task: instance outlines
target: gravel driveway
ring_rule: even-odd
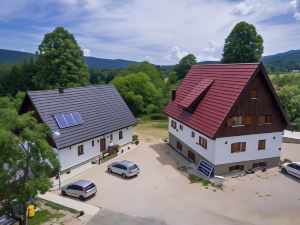
[[[135,128],[141,139],[140,144],[137,148],[112,161],[118,161],[124,159],[134,161],[139,165],[141,172],[138,176],[130,179],[124,179],[118,176],[106,172],[106,163],[76,178],[75,180],[82,179],[92,180],[98,187],[98,194],[85,202],[101,208],[100,213],[93,218],[89,224],[106,225],[119,225],[127,224],[133,225],[137,224],[146,225],[150,224],[155,225],[159,224],[178,225],[211,224],[240,224],[259,224],[263,225],[288,224],[299,224],[300,200],[300,181],[280,173],[276,167],[264,173],[258,173],[237,178],[226,178],[224,189],[219,190],[212,187],[206,188],[198,183],[190,184],[187,178],[187,173],[177,168],[183,165],[187,166],[191,164],[180,156],[160,139],[166,137],[166,131],[151,128],[141,125]]]

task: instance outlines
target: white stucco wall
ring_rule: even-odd
[[[58,151],[58,157],[61,164],[61,170],[65,170],[69,168],[91,159],[100,155],[100,139],[104,137],[106,138],[106,147],[107,149],[109,142],[110,144],[110,137],[111,133],[110,133],[103,136],[100,136],[96,138],[74,145],[70,146],[70,147],[59,150]],[[113,135],[113,142],[116,146],[117,144],[121,146],[131,142],[132,140],[132,127],[128,127],[121,130],[116,131],[112,133]],[[79,145],[83,145],[84,150],[84,154],[78,156],[78,147]],[[119,131],[123,131],[123,139],[119,140]],[[92,140],[94,140],[94,148],[92,145]]]
[[[192,149],[198,153],[211,162],[214,163],[215,159],[215,150],[214,152],[215,146],[215,140],[213,140],[198,132],[194,130],[174,119],[169,117],[169,132],[179,139],[187,145]],[[199,136],[200,136],[204,137],[207,141],[207,149],[204,148],[200,145],[196,143],[199,143]],[[171,120],[172,120],[176,121],[177,125],[177,130],[171,127]],[[192,130],[193,131],[195,132],[195,136],[193,138],[191,135]],[[183,126],[183,130],[180,130],[179,125],[182,124]]]
[[[221,164],[237,162],[244,161],[276,157],[280,157],[281,151],[278,149],[282,147],[282,132],[276,132],[272,133],[265,133],[249,135],[238,136],[218,138],[216,140],[216,152],[215,163],[216,165]],[[231,153],[231,144],[237,142],[246,142],[246,151],[244,152]],[[258,150],[258,141],[263,139],[267,140],[266,141],[266,150]]]
[[[281,151],[278,149],[282,147],[282,132],[266,133],[249,135],[235,136],[230,137],[218,138],[214,140],[209,138],[202,134],[194,130],[174,119],[169,117],[169,132],[175,136],[187,145],[192,149],[201,155],[215,165],[245,161],[268,158],[280,157]],[[246,142],[246,152],[231,153],[231,144],[237,142]],[[199,136],[202,136],[207,139],[207,149],[204,149],[201,145],[197,144],[199,141]],[[266,141],[266,150],[258,150],[258,141],[263,139],[267,140]],[[177,130],[171,127],[171,120],[176,121],[177,125]],[[196,133],[194,138],[190,135],[193,130]],[[181,123],[183,126],[183,130],[180,130],[179,126]],[[224,143],[227,141],[227,144]]]

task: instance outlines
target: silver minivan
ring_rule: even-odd
[[[139,167],[133,162],[125,160],[120,162],[115,162],[108,165],[107,167],[107,171],[110,173],[116,173],[120,175],[122,175],[123,178],[131,177],[137,175],[140,171],[139,172]]]
[[[63,187],[61,193],[64,196],[71,196],[79,198],[82,202],[83,201],[87,198],[93,195],[97,192],[97,188],[96,188],[95,184],[87,180],[80,180],[73,183],[71,183]]]

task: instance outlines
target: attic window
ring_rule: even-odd
[[[270,116],[272,115],[262,115],[258,117],[258,124],[260,125],[267,124],[271,124],[272,117]]]
[[[257,89],[252,89],[250,92],[250,98],[253,99],[257,99],[258,98],[257,95]]]

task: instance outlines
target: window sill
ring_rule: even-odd
[[[259,98],[249,98],[252,100],[257,100]]]
[[[233,125],[232,128],[240,127],[244,127],[246,125]]]

